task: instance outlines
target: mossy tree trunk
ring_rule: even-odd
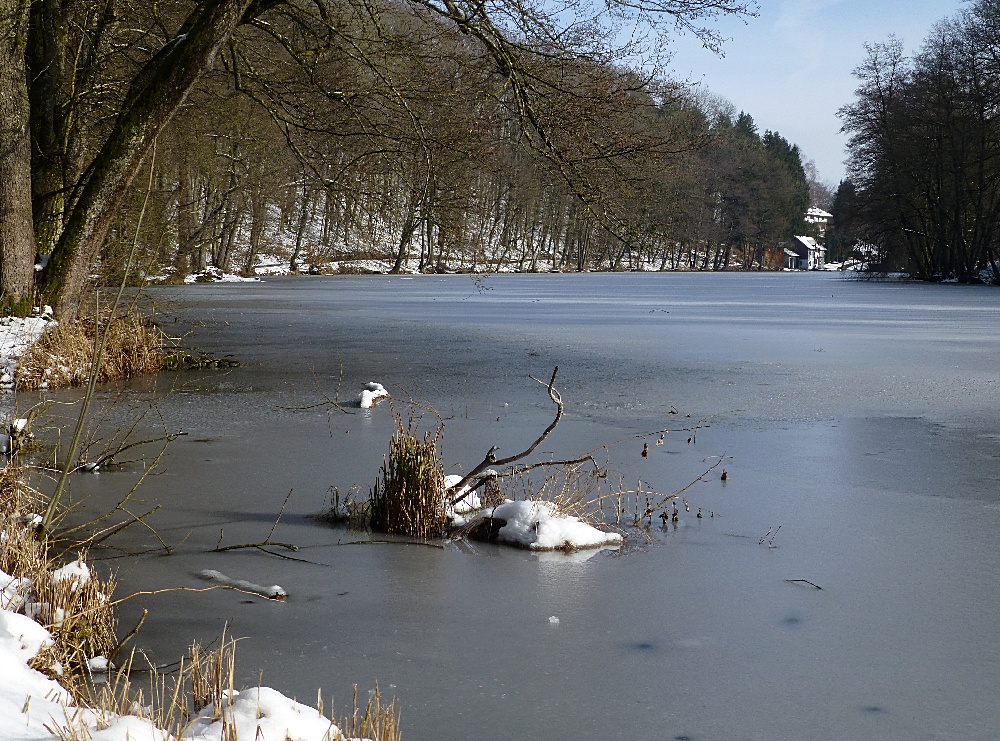
[[[22,309],[26,301],[29,309],[32,291],[34,255],[34,236],[32,222],[31,187],[31,147],[29,129],[30,110],[27,90],[24,52],[27,35],[29,8],[28,0],[0,0],[0,295],[15,309]]]
[[[83,292],[89,271],[133,178],[151,149],[156,138],[185,100],[196,81],[212,66],[218,52],[241,22],[279,3],[272,0],[202,0],[190,13],[177,34],[144,65],[132,81],[113,129],[89,167],[79,198],[67,216],[64,228],[52,251],[49,262],[40,279],[41,294],[62,315],[73,315]]]

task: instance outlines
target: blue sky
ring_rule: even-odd
[[[967,4],[961,0],[759,0],[760,16],[744,22],[728,21],[716,25],[729,40],[724,47],[725,58],[717,58],[690,37],[682,37],[673,45],[674,57],[671,65],[674,75],[701,82],[709,90],[728,99],[739,109],[751,113],[761,131],[773,129],[801,148],[804,159],[815,160],[821,179],[836,183],[844,176],[845,142],[836,113],[839,108],[852,100],[856,82],[851,72],[865,59],[864,43],[885,40],[893,33],[903,41],[909,53],[917,49],[936,21],[954,15]]]

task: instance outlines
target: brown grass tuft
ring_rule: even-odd
[[[94,349],[94,323],[92,319],[62,322],[49,327],[42,336],[19,360],[16,381],[18,389],[30,390],[36,389],[47,383],[49,387],[81,386],[87,382]],[[161,368],[164,356],[163,335],[159,329],[137,314],[114,318],[108,326],[108,337],[98,377],[100,383],[114,382],[157,371]]]
[[[426,432],[419,438],[413,417],[406,427],[397,416],[397,429],[390,441],[388,453],[384,460],[379,479],[372,490],[370,498],[370,524],[373,530],[385,533],[423,538],[439,537],[447,527],[443,468],[436,448],[442,428]]]
[[[86,581],[72,577],[59,579],[52,575],[58,565],[48,555],[48,541],[39,538],[32,524],[43,506],[40,495],[23,482],[20,468],[10,463],[0,471],[0,529],[6,536],[0,540],[0,570],[22,582],[17,595],[3,607],[27,614],[49,630],[55,642],[32,659],[31,666],[54,678],[75,694],[87,673],[88,660],[94,656],[107,655],[116,644],[113,610],[110,597],[114,580],[102,581],[92,574]],[[77,558],[83,563],[85,553]]]

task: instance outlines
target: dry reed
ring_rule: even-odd
[[[110,597],[113,590],[113,580],[100,580],[91,574],[86,578],[71,576],[56,577],[53,573],[59,565],[49,557],[47,540],[38,537],[33,526],[42,503],[40,495],[24,483],[19,467],[9,464],[0,470],[0,529],[6,536],[0,540],[0,570],[21,581],[18,591],[3,607],[24,612],[49,630],[54,641],[31,661],[31,666],[58,680],[72,692],[79,691],[78,683],[85,677],[90,659],[95,656],[108,655],[116,645],[113,610]],[[81,565],[86,554],[80,554]]]
[[[83,385],[88,381],[93,354],[95,323],[90,319],[60,322],[48,328],[39,340],[29,347],[19,361],[16,382],[19,389],[29,390],[39,388],[46,383],[50,388]],[[102,320],[101,330],[107,329],[108,337],[98,377],[98,383],[114,382],[161,370],[164,355],[162,331],[136,313],[115,318],[105,325]]]
[[[444,474],[437,447],[442,427],[418,437],[415,420],[411,417],[406,427],[397,415],[395,433],[390,440],[388,453],[381,468],[380,477],[370,495],[370,525],[373,530],[390,534],[427,538],[440,536],[446,529],[448,520],[445,507]]]

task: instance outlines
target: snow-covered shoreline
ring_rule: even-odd
[[[53,323],[50,308],[46,306],[40,315],[25,318],[13,317],[0,317],[0,390],[10,390],[14,387],[16,376],[16,368],[18,360],[28,347],[40,337],[47,326]]]

